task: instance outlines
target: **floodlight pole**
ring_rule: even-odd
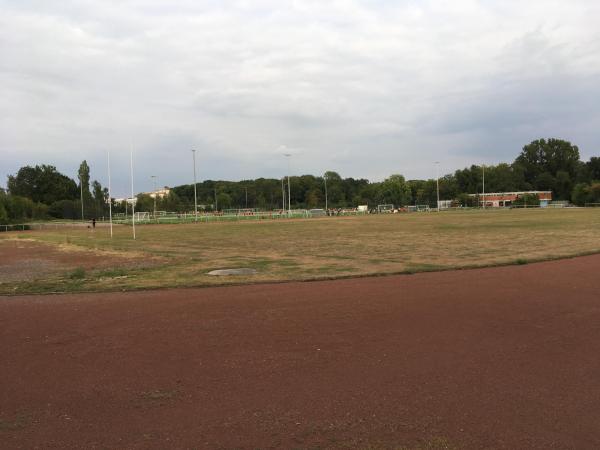
[[[325,172],[324,177],[325,196],[325,210],[327,214],[328,206],[328,200],[327,181],[327,175]]]
[[[194,186],[194,196],[195,216],[195,220],[196,222],[198,217],[197,197],[197,190],[196,183],[197,185],[196,178],[196,161],[195,154],[196,150],[192,149],[193,156],[193,160]]]
[[[136,239],[135,224],[135,200],[134,195],[133,172],[133,145],[131,145],[130,154],[130,167],[131,187],[132,209],[132,227],[133,237],[134,241]]]
[[[439,161],[437,161],[435,162],[436,166],[436,174],[437,194],[437,212],[440,212],[440,203],[439,184]]]
[[[154,193],[153,198],[154,196],[154,211],[153,213],[155,221],[156,219],[156,202],[157,198],[156,181],[157,176],[155,175],[151,175],[151,179],[153,180],[153,185]]]
[[[217,194],[217,189],[215,186],[214,190],[215,204],[215,213],[218,209],[218,205]]]
[[[284,181],[285,177],[284,176],[281,180],[282,190],[282,209],[284,212],[286,208],[285,201],[285,192]]]
[[[485,165],[482,165],[482,169],[483,177],[482,175],[483,186],[482,190],[483,202],[483,207],[484,211],[486,207],[485,192]]]
[[[109,199],[108,197],[109,203],[109,214],[110,230],[110,234],[111,240],[113,237],[113,233],[112,212],[112,206],[111,187],[111,183],[110,162],[110,151],[107,151],[108,174],[108,189]]]
[[[283,155],[286,156],[288,165],[288,173],[287,177],[288,183],[288,215],[291,215],[291,196],[290,175],[290,162],[291,154],[288,153]]]

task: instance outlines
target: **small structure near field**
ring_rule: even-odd
[[[469,194],[469,196],[478,198],[479,204],[480,206],[491,207],[506,207],[511,206],[514,201],[525,195],[534,195],[538,197],[540,201],[540,207],[547,207],[552,200],[552,191],[520,191],[518,192],[502,192],[496,193],[474,194]]]

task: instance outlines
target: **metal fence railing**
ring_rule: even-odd
[[[35,230],[49,230],[56,229],[54,230],[70,228],[71,229],[78,229],[91,226],[91,222],[86,221],[86,222],[38,222],[18,224],[0,224],[0,232],[22,231]],[[100,226],[100,221],[96,223]]]

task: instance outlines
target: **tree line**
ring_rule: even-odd
[[[443,176],[439,180],[440,199],[453,200],[464,206],[474,206],[475,199],[468,194],[482,193],[484,175],[486,192],[541,190],[551,190],[555,200],[567,200],[579,205],[590,203],[600,203],[600,157],[591,157],[589,161],[581,161],[578,147],[562,139],[540,139],[527,144],[513,162],[487,166],[474,165]],[[107,216],[109,191],[97,181],[90,182],[90,168],[84,160],[80,165],[76,181],[60,173],[52,165],[24,166],[14,175],[8,176],[7,191],[0,190],[0,223],[25,220],[53,218],[76,219]],[[326,196],[329,208],[354,207],[361,204],[373,206],[380,204],[437,206],[437,179],[407,180],[400,174],[393,174],[381,182],[371,182],[367,179],[343,178],[335,171],[328,171],[322,176],[306,175],[290,177],[291,208],[324,208]],[[237,208],[281,209],[287,201],[287,179],[258,178],[253,180],[231,181],[206,180],[196,184],[197,199],[201,209],[210,211]],[[173,187],[167,196],[156,199],[156,210],[183,212],[194,210],[194,184]],[[152,212],[154,208],[154,200],[149,194],[138,194],[136,210]],[[111,198],[114,213],[125,213],[127,208],[125,202],[117,203]]]

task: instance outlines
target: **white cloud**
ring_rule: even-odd
[[[473,162],[511,160],[525,142],[541,136],[565,137],[580,145],[585,157],[597,150],[600,109],[593,100],[600,94],[600,35],[595,22],[600,12],[596,2],[439,0],[387,2],[383,1],[128,1],[27,2],[1,1],[0,30],[0,178],[28,163],[52,163],[65,171],[74,171],[82,158],[90,160],[94,176],[102,179],[105,149],[127,151],[130,139],[136,142],[140,189],[150,186],[149,175],[159,173],[164,184],[189,182],[189,148],[198,147],[204,178],[244,178],[281,175],[286,165],[277,149],[283,144],[296,149],[293,172],[320,173],[327,169],[339,170],[344,176],[379,178],[400,170],[409,178],[432,176],[432,161],[441,160],[449,171]],[[126,170],[116,176],[116,189],[126,189]],[[115,163],[125,167],[128,158],[116,155]]]

